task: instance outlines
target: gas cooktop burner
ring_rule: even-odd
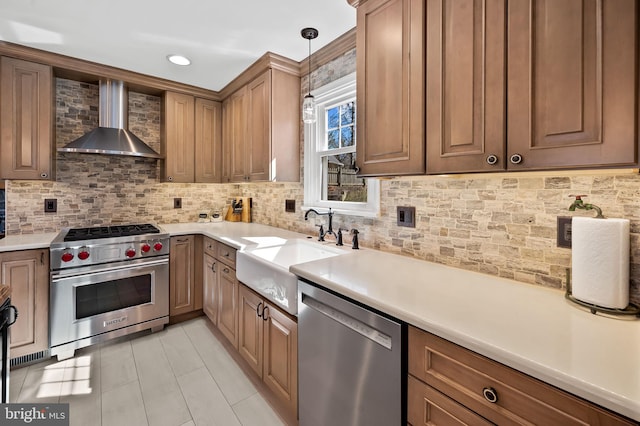
[[[64,238],[64,241],[80,241],[92,239],[123,237],[129,236],[160,233],[160,230],[151,224],[135,224],[131,225],[118,225],[98,227],[76,228],[70,228]]]

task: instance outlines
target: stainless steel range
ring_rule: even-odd
[[[147,329],[160,331],[169,320],[169,235],[151,224],[64,229],[53,241],[50,247],[51,286],[50,293],[50,339],[51,355],[56,355],[60,360],[72,357],[77,349],[112,338]]]

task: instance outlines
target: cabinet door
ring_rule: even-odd
[[[297,322],[274,306],[268,303],[264,313],[264,356],[263,381],[282,402],[289,408],[292,413],[297,414],[297,384],[298,380],[297,347]]]
[[[239,322],[238,341],[238,349],[240,354],[254,371],[258,376],[262,377],[263,361],[263,325],[262,312],[264,308],[264,302],[261,297],[243,285],[239,284],[239,307],[238,318]]]
[[[249,124],[246,142],[245,155],[247,180],[254,181],[266,181],[270,180],[269,166],[271,154],[271,69],[259,76],[248,85],[248,110]]]
[[[628,165],[637,163],[637,144],[636,121],[638,116],[636,99],[637,89],[638,40],[636,31],[638,17],[637,0],[582,0],[566,1],[544,0],[510,0],[508,11],[508,124],[507,137],[509,158],[518,153],[523,161],[509,163],[508,168],[516,170],[524,169],[602,165]]]
[[[428,71],[426,75],[426,121],[427,173],[505,170],[505,0],[429,0],[426,4],[426,64]]]
[[[195,101],[195,182],[201,182],[214,183],[221,182],[222,174],[221,166],[222,162],[221,106],[220,102],[197,98]]]
[[[429,386],[409,375],[408,380],[407,402],[408,406],[407,411],[407,419],[408,423],[414,426],[462,425],[476,425],[489,426],[493,424]]]
[[[247,131],[247,87],[245,86],[232,94],[226,102],[228,107],[225,110],[226,115],[224,121],[226,127],[224,141],[223,139],[224,152],[229,158],[224,160],[228,165],[229,169],[228,176],[228,181],[241,182],[246,181],[245,158]]]
[[[357,162],[361,176],[421,174],[425,172],[424,115],[424,2],[420,0],[370,0],[358,7],[357,14],[357,115]]]
[[[194,116],[195,100],[191,96],[166,91],[164,99],[163,152],[165,156],[164,181],[189,183],[194,182],[195,173],[194,157],[195,153]]]
[[[218,306],[218,283],[217,268],[219,268],[218,262],[210,255],[205,253],[203,256],[203,310],[204,312],[214,325],[217,324]]]
[[[52,74],[51,67],[7,57],[0,57],[0,93],[2,93],[2,102],[0,106],[0,147],[2,154],[0,158],[0,177],[4,179],[52,179],[55,171],[53,160],[55,157],[52,119],[54,104]]]
[[[170,316],[178,315],[190,312],[195,309],[195,269],[193,263],[193,259],[195,240],[193,235],[187,236],[179,236],[171,237],[170,258]]]
[[[48,250],[27,250],[29,251],[8,252],[0,254],[1,276],[2,283],[11,286],[11,302],[18,309],[18,319],[11,327],[10,341],[11,357],[15,358],[39,352],[48,349],[48,343],[49,267],[49,261]]]
[[[238,346],[238,282],[235,275],[235,270],[227,266],[220,264],[218,269],[218,276],[219,294],[218,301],[219,305],[218,310],[218,317],[217,326],[222,333],[233,345],[237,350]]]

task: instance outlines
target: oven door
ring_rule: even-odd
[[[169,316],[169,256],[160,256],[152,259],[141,259],[122,263],[93,266],[66,271],[56,271],[51,274],[50,305],[50,345],[52,349],[57,346],[99,335],[165,317]]]

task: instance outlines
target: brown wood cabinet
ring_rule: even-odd
[[[505,0],[492,0],[473,2],[442,0],[427,0],[426,5],[426,114],[427,172],[434,173],[472,171],[492,171],[505,168],[506,143],[505,66],[505,17],[506,5]]]
[[[637,2],[633,0],[569,1],[490,0],[472,3],[441,0],[428,0],[426,17],[426,67],[426,109],[427,169],[429,173],[544,169],[604,166],[628,166],[637,164],[638,74]]]
[[[219,270],[218,262],[215,258],[214,246],[215,242],[208,237],[204,237],[203,264],[203,310],[205,314],[214,325],[217,325],[218,307],[218,268]]]
[[[300,175],[299,158],[300,130],[300,79],[295,75],[275,69],[268,69],[226,98],[223,102],[222,114],[223,128],[223,181],[232,182],[263,181],[299,181]]]
[[[0,179],[42,179],[47,180],[55,178],[55,144],[53,128],[54,94],[53,74],[50,66],[2,56],[0,60],[0,95],[2,99],[0,106],[0,149],[2,153],[0,157]]]
[[[163,181],[188,183],[197,182],[221,182],[221,106],[219,102],[198,98],[188,95],[166,91],[163,100],[162,140],[162,152],[165,157],[162,172]]]
[[[499,425],[517,424],[572,425],[596,424],[605,425],[630,425],[636,423],[547,384],[431,334],[409,326],[408,346],[409,350],[408,421],[415,426],[425,424],[429,416],[440,421],[427,424],[450,424],[447,419],[456,418],[458,423],[481,424],[477,420],[482,418]],[[438,406],[438,414],[432,410],[433,405]]]
[[[217,327],[226,338],[232,343],[235,348],[238,348],[238,291],[239,283],[236,278],[235,269],[221,261],[217,274],[218,284],[218,308]]]
[[[297,415],[297,323],[295,319],[278,308],[241,283],[239,289],[239,316],[238,349],[241,356],[293,415]]]
[[[357,139],[357,163],[360,175],[368,176],[421,174],[425,172],[424,103],[424,2],[420,0],[369,0],[361,3],[357,11]]]
[[[171,237],[170,258],[170,316],[175,316],[191,312],[202,308],[196,301],[199,287],[196,283],[196,270],[194,253],[195,254],[196,239],[194,235],[187,235],[183,236],[175,236]]]
[[[11,357],[15,358],[40,352],[45,350],[49,347],[48,330],[49,280],[49,253],[47,249],[21,251],[0,253],[1,283],[11,287],[11,301],[18,311],[18,317],[15,323],[11,327],[10,341]]]
[[[195,182],[210,183],[217,183],[221,182],[222,176],[222,149],[221,145],[222,137],[222,130],[221,115],[222,107],[220,102],[199,98],[195,98]]]

